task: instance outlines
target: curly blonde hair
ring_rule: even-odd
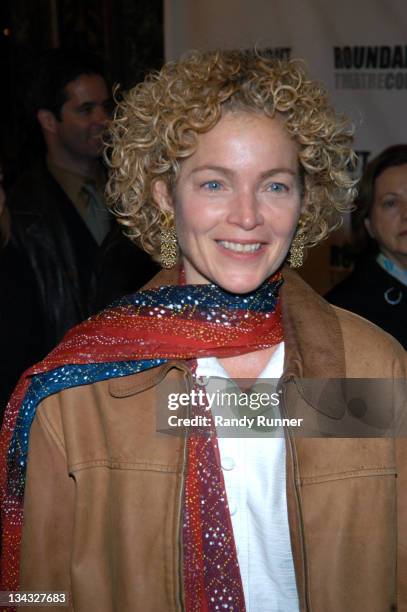
[[[307,246],[314,246],[341,224],[341,213],[349,211],[354,195],[354,183],[349,174],[349,165],[355,162],[351,146],[354,129],[345,118],[336,114],[329,102],[325,90],[317,83],[309,80],[301,62],[297,60],[287,62],[271,58],[259,51],[231,51],[193,52],[180,61],[167,63],[160,72],[151,73],[143,82],[126,93],[118,104],[114,118],[111,123],[107,159],[111,169],[107,190],[109,205],[121,224],[126,227],[126,234],[159,262],[161,231],[173,223],[169,213],[163,211],[153,199],[152,188],[157,178],[165,181],[170,192],[174,188],[180,168],[180,161],[189,156],[196,150],[198,135],[210,130],[226,111],[260,112],[272,117],[277,113],[283,120],[287,130],[299,147],[299,159],[302,170],[305,207],[298,230]]]

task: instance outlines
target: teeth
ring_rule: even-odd
[[[222,241],[218,241],[222,246],[227,249],[238,252],[248,252],[246,253],[254,252],[260,249],[261,243],[246,244],[242,244],[234,242]]]

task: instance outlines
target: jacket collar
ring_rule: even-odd
[[[283,381],[293,379],[298,391],[305,401],[316,410],[332,418],[339,419],[343,417],[346,409],[345,399],[343,393],[342,379],[346,377],[345,351],[343,337],[338,318],[333,307],[329,304],[305,283],[300,276],[285,266],[283,273],[285,281],[281,289],[285,348],[285,360]],[[320,402],[322,390],[324,401]]]
[[[286,267],[283,272],[285,281],[281,289],[282,293],[282,304],[285,345],[285,376],[294,376],[306,378],[340,378],[345,376],[344,342],[338,318],[333,307],[329,304],[305,283],[298,274]]]
[[[283,381],[294,380],[298,390],[307,403],[330,417],[339,418],[343,415],[344,407],[340,390],[340,380],[346,375],[343,339],[338,319],[333,307],[317,294],[302,280],[300,276],[286,266],[283,270],[284,282],[281,289],[285,351]],[[142,290],[168,285],[177,284],[179,276],[179,266],[170,270],[162,270],[145,285]],[[337,385],[333,380],[329,385],[332,397],[321,406],[318,400],[320,396],[320,388],[317,382],[313,384],[309,379],[318,379],[322,382],[328,379],[337,379]],[[152,377],[158,383],[163,376],[162,367],[167,373],[169,363],[156,369],[154,376],[149,375],[149,382],[153,384]],[[115,393],[120,394],[119,386],[127,384],[121,378],[115,381]],[[143,386],[142,377],[138,376],[138,380],[131,390],[135,392],[139,382]]]

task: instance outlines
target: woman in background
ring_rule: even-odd
[[[326,299],[331,303],[356,313],[371,321],[394,336],[407,350],[407,145],[397,145],[386,149],[369,163],[361,179],[353,222],[356,239],[364,245],[368,239],[367,247],[359,257],[351,274],[328,293]]]

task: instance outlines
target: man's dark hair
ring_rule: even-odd
[[[38,73],[35,76],[35,83],[33,87],[32,110],[36,114],[38,110],[43,109],[51,111],[59,121],[61,118],[61,109],[67,98],[65,90],[66,85],[75,80],[84,74],[89,75],[98,75],[106,80],[104,64],[100,57],[92,52],[83,50],[79,51],[69,49],[60,48],[50,50],[44,53],[40,60]]]

